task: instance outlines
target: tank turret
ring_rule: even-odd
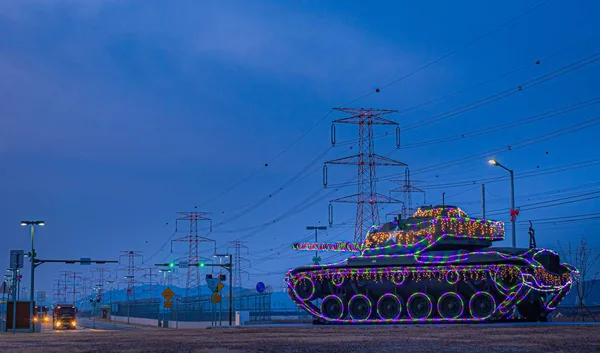
[[[491,247],[493,243],[504,240],[504,224],[500,221],[471,218],[461,209],[455,206],[422,206],[410,217],[371,227],[362,243],[343,242],[327,243],[293,243],[295,250],[340,251],[354,253],[341,263],[305,266],[289,270],[285,278],[291,299],[319,321],[331,323],[382,323],[502,321],[518,319],[543,322],[569,291],[576,269],[567,264],[561,264],[558,254],[547,249]]]

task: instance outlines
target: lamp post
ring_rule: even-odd
[[[306,226],[306,230],[314,230],[315,232],[315,243],[318,242],[317,234],[318,230],[327,230],[327,227],[325,226]],[[318,256],[318,250],[315,250],[315,256],[313,259],[313,261],[315,265],[319,265],[319,261],[320,259]]]
[[[511,216],[512,238],[512,247],[516,249],[516,217],[512,216],[512,213],[515,209],[514,185],[514,171],[504,166],[494,159],[489,159],[489,164],[500,167],[504,169],[509,172],[510,176],[511,198]]]
[[[127,315],[127,322],[129,325],[130,321],[130,314],[131,298],[129,290],[130,291],[131,291],[133,287],[133,285],[128,285],[127,292]],[[128,280],[133,279],[133,276],[129,275],[123,277]]]
[[[34,284],[35,260],[36,255],[34,247],[34,234],[36,225],[44,226],[44,221],[38,221],[22,221],[20,226],[25,226],[30,225],[31,243],[31,269],[30,292],[30,332],[34,332],[33,318],[34,316]]]
[[[159,269],[159,272],[163,273],[163,290],[166,290],[167,286],[167,281],[166,283],[167,277],[166,279],[167,273],[169,273],[173,271],[170,269]],[[166,306],[164,309],[163,307],[162,323],[161,327],[164,328],[166,316]]]

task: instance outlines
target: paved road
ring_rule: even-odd
[[[99,320],[95,320],[95,324],[92,320],[84,318],[79,318],[78,320],[79,326],[85,329],[98,330],[150,330],[151,328],[130,325],[112,322],[107,322]]]
[[[42,326],[42,332],[51,332],[63,334],[67,334],[83,332],[105,331],[109,330],[112,331],[135,330],[147,330],[152,328],[134,326],[125,324],[115,323],[110,323],[96,319],[95,326],[93,321],[89,319],[83,318],[78,318],[78,324],[77,329],[73,330],[68,330],[64,329],[58,330],[53,329],[50,323],[44,323]]]

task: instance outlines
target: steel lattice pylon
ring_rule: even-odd
[[[127,257],[127,267],[123,268],[123,267],[118,268],[117,271],[121,271],[125,270],[127,274],[125,277],[126,283],[126,295],[127,301],[135,300],[135,287],[138,282],[136,279],[136,273],[142,269],[136,265],[136,258],[142,259],[142,255],[137,251],[127,250],[129,251],[121,251],[120,260],[121,264],[121,258]]]
[[[390,192],[398,192],[403,193],[404,197],[404,203],[401,212],[392,212],[387,214],[401,214],[402,218],[405,219],[411,217],[414,213],[412,198],[412,193],[420,192],[425,193],[425,191],[412,185],[414,183],[419,183],[419,181],[412,181],[410,175],[410,171],[408,167],[405,170],[405,180],[391,180],[395,183],[402,185],[395,189],[390,190]]]
[[[211,221],[211,219],[205,216],[208,212],[177,212],[181,216],[176,219],[178,221],[184,220],[189,221],[190,227],[188,236],[181,237],[173,240],[173,242],[186,242],[189,244],[187,260],[188,264],[197,264],[200,262],[199,249],[199,243],[204,242],[210,242],[215,243],[215,240],[198,235],[198,221]],[[189,298],[193,296],[197,296],[199,301],[201,294],[201,287],[200,270],[198,266],[188,266],[187,270],[186,287],[185,297]],[[194,288],[197,292],[194,293]]]
[[[373,125],[393,125],[398,126],[398,123],[379,117],[386,114],[394,113],[398,111],[364,108],[333,108],[352,116],[332,121],[332,143],[335,147],[335,123],[352,124],[358,125],[358,152],[354,155],[325,162],[325,164],[342,164],[358,166],[358,193],[330,201],[333,202],[357,203],[357,207],[354,237],[354,242],[358,243],[362,242],[370,227],[380,223],[378,203],[403,203],[391,197],[376,192],[376,166],[406,166],[406,164],[386,157],[375,154]],[[397,145],[399,146],[399,131],[397,126]]]
[[[241,250],[244,249],[246,250],[246,254],[249,254],[249,250],[247,246],[245,246],[243,241],[237,240],[233,241],[229,241],[232,245],[227,248],[234,248],[233,264],[234,268],[233,286],[235,289],[234,299],[237,301],[236,307],[240,310],[242,309],[241,305],[242,289],[242,273],[247,273],[247,271],[242,270],[241,263],[246,262],[250,263],[249,260],[241,256]]]

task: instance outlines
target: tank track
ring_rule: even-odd
[[[543,321],[570,290],[571,282],[558,276],[537,276],[526,266],[511,264],[492,265],[460,265],[442,268],[434,266],[348,267],[344,265],[328,266],[316,266],[293,269],[288,272],[285,279],[290,297],[298,306],[308,312],[317,320],[324,323],[350,324],[357,323],[384,324],[389,323],[447,323],[494,322],[520,319],[519,315],[533,321]]]

